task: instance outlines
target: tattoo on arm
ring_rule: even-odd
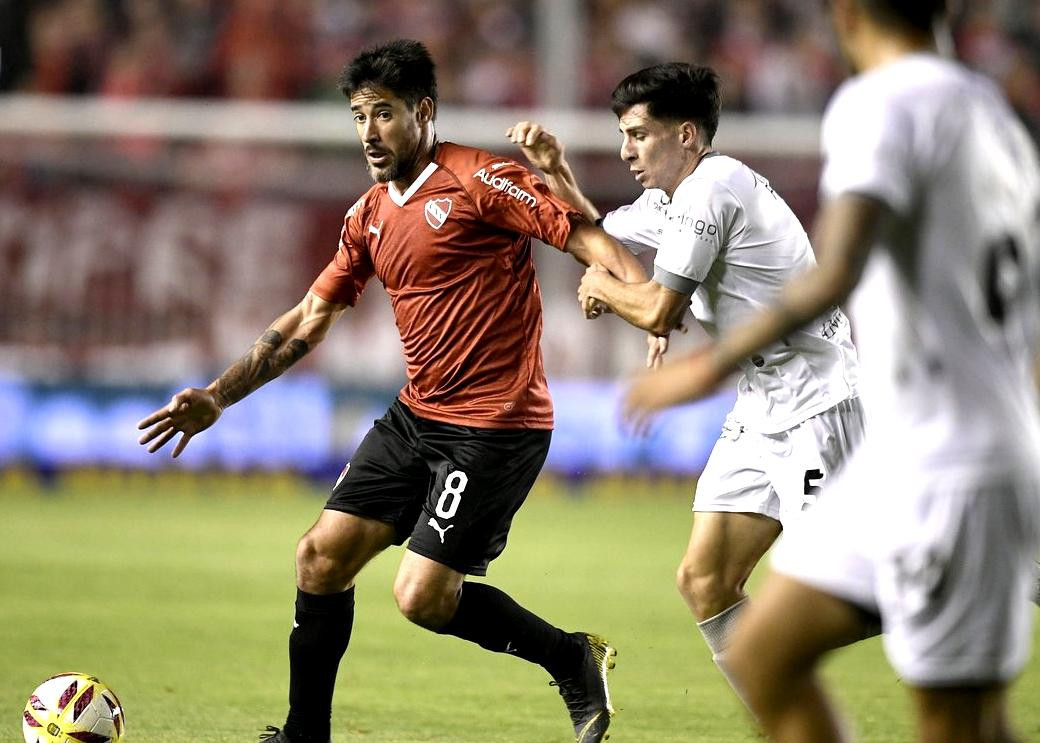
[[[307,354],[310,348],[307,342],[300,339],[294,338],[285,343],[282,334],[270,328],[256,342],[251,349],[221,375],[216,384],[216,396],[222,407],[226,407],[240,400],[267,382],[277,377]]]

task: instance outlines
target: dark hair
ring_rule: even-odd
[[[917,33],[931,33],[937,19],[946,15],[947,9],[947,0],[858,0],[865,12],[879,24],[888,28]]]
[[[429,97],[436,105],[437,97],[435,65],[426,47],[420,42],[408,39],[398,39],[380,46],[364,50],[345,67],[337,80],[341,92],[349,98],[360,89],[376,86],[386,88],[405,101],[410,108],[414,108],[423,98]]]
[[[715,71],[708,67],[678,62],[670,62],[645,68],[628,76],[620,82],[612,93],[611,106],[618,118],[628,109],[641,103],[646,104],[648,112],[653,118],[681,121],[694,121],[702,133],[704,143],[710,145],[717,129],[721,103],[720,80]]]

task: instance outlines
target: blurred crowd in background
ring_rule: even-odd
[[[46,126],[63,117],[74,129],[100,101],[127,104],[160,97],[188,103],[163,109],[218,111],[217,118],[240,115],[217,102],[341,100],[335,81],[342,67],[362,48],[401,36],[426,42],[438,65],[441,102],[466,108],[448,139],[490,131],[487,116],[510,106],[558,114],[561,107],[579,108],[616,135],[607,103],[617,81],[638,68],[660,61],[683,59],[712,65],[722,76],[726,110],[749,114],[799,114],[791,125],[761,116],[740,117],[767,122],[752,139],[756,151],[728,150],[768,177],[809,229],[816,206],[818,160],[813,143],[796,153],[775,147],[779,126],[812,131],[829,96],[846,74],[820,0],[0,0],[0,93],[60,94],[63,114],[38,114],[36,97],[6,96],[34,112],[0,138],[0,468],[24,462],[41,469],[96,465],[130,468],[163,466],[137,446],[134,422],[186,384],[204,384],[253,342],[265,322],[296,302],[335,249],[344,210],[370,185],[342,104],[291,108],[342,113],[342,142],[229,140],[202,127],[200,136],[122,134],[110,128],[79,135]],[[191,445],[182,467],[285,468],[334,473],[404,379],[400,346],[386,294],[371,281],[361,301],[293,374],[235,406],[217,430]],[[554,250],[536,250],[547,329],[541,342],[558,414],[547,468],[565,474],[640,470],[698,472],[717,436],[733,392],[678,411],[645,440],[626,435],[617,425],[618,382],[643,365],[645,336],[611,316],[589,323],[578,311],[574,296],[581,268]],[[1034,133],[1040,135],[1040,4],[1034,0],[962,0],[952,34],[961,57],[999,82]],[[639,191],[610,142],[570,157],[581,182],[604,211],[631,200]],[[672,356],[704,339],[691,322],[691,332],[673,339]],[[517,155],[496,135],[481,145]],[[722,121],[720,136],[731,132],[737,116]]]
[[[0,0],[3,53],[0,89],[58,93],[88,93],[116,96],[186,96],[305,100],[337,96],[335,79],[343,64],[365,46],[400,36],[419,38],[428,45],[438,63],[442,101],[451,104],[527,106],[537,104],[538,3],[525,0],[141,0]],[[603,106],[619,78],[644,65],[678,58],[715,66],[725,82],[727,108],[739,111],[819,112],[844,73],[821,3],[801,0],[575,0],[585,31],[576,105]],[[1040,130],[1040,4],[1030,0],[963,0],[953,31],[960,56],[1001,82],[1034,131]]]

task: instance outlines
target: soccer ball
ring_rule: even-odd
[[[34,690],[25,707],[23,715],[23,735],[26,743],[117,743],[125,737],[125,723],[122,706],[113,691],[95,677],[80,673],[63,673],[47,679]]]

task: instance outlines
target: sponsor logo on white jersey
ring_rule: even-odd
[[[433,229],[437,230],[443,225],[450,213],[452,208],[452,202],[450,198],[443,198],[441,199],[431,199],[426,202],[425,207],[425,217],[428,223]]]
[[[485,167],[474,173],[473,177],[481,180],[484,184],[508,194],[522,203],[532,207],[537,206],[537,199],[531,194],[517,186],[512,180],[498,176],[492,176]]]

